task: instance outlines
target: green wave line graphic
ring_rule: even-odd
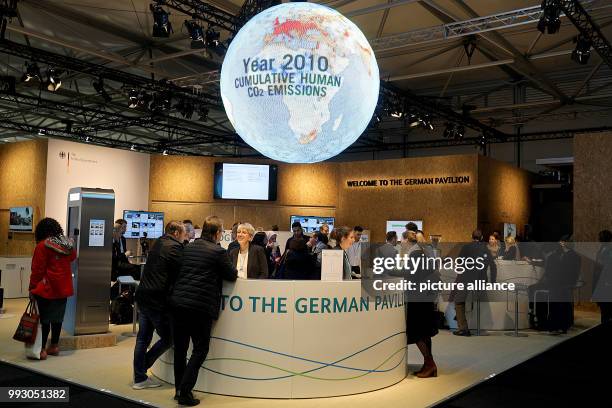
[[[211,359],[207,359],[206,362],[213,361],[237,361],[250,363],[267,367],[275,369],[292,375],[293,376],[300,376],[311,379],[326,381],[343,381],[356,379],[367,375],[372,373],[368,372],[354,376],[342,378],[324,378],[306,374],[307,371],[303,372],[296,372],[289,370],[276,366],[261,362],[247,359],[233,358],[213,358]],[[396,351],[388,357],[385,360],[372,370],[376,370],[381,367],[397,354],[406,350],[407,346],[403,346],[403,347]],[[203,364],[203,368],[206,368]]]

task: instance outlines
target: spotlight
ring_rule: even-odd
[[[92,84],[94,88],[99,95],[103,97],[103,98],[107,103],[111,102],[112,98],[111,97],[106,91],[104,88],[104,82],[102,77],[101,76],[98,80],[93,82]]]
[[[88,136],[86,136],[84,140],[86,141],[84,142],[88,142],[87,143],[91,141],[91,138]]]
[[[419,124],[423,127],[430,130],[434,130],[434,126],[430,116],[429,114],[426,114],[419,118]]]
[[[61,80],[60,75],[62,71],[53,68],[49,68],[47,71],[47,90],[53,92],[57,91],[61,86],[62,84]]]
[[[481,134],[477,142],[478,145],[483,152],[483,153],[486,152],[487,138],[484,134],[482,136]]]
[[[560,0],[543,0],[541,6],[543,13],[538,23],[537,28],[543,35],[547,29],[548,34],[553,34],[559,31],[561,24],[560,17],[561,11],[560,4]]]
[[[457,126],[454,138],[460,140],[464,138],[465,132],[465,127],[462,125]]]
[[[36,63],[31,63],[31,64],[26,62],[26,71],[23,75],[21,79],[22,82],[28,82],[34,79],[36,79],[40,81],[40,70]]]
[[[163,150],[162,154],[163,156],[167,156],[168,155],[168,151],[167,150]]]
[[[42,136],[45,134],[44,129],[39,129],[37,135]]]
[[[192,40],[191,43],[191,49],[202,49],[206,47],[205,40],[202,27],[193,20],[185,20],[184,24],[187,29]]]
[[[131,151],[135,151],[136,149],[135,145],[131,145],[130,149]]]
[[[153,19],[154,19],[152,36],[157,37],[168,38],[173,31],[171,24],[169,20],[169,15],[161,6],[163,3],[163,1],[158,1],[156,5],[150,4],[150,9],[153,14]]]
[[[421,120],[418,115],[413,113],[409,115],[408,123],[409,127],[413,128],[419,126]]]
[[[587,64],[590,57],[591,52],[590,51],[592,44],[591,40],[583,35],[579,35],[579,36],[573,40],[576,44],[575,50],[572,52],[571,59],[580,64],[585,65]]]
[[[159,92],[153,95],[153,101],[151,102],[150,109],[156,111],[171,110],[171,101],[172,97],[170,92],[165,91],[163,92]]]
[[[128,92],[128,107],[132,109],[133,109],[139,106],[141,101],[139,93],[136,89],[130,89]]]
[[[205,37],[205,43],[206,47],[211,48],[216,48],[220,46],[221,45],[220,40],[220,32],[218,32],[209,27],[206,32]]]

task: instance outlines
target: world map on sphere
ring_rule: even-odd
[[[333,9],[316,4],[300,2],[282,4],[268,9],[253,17],[239,32],[229,46],[221,69],[221,95],[227,115],[234,128],[246,143],[267,157],[289,163],[313,163],[328,159],[340,153],[357,140],[370,122],[378,99],[379,85],[379,71],[374,54],[366,38],[356,25]]]

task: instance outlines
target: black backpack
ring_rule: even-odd
[[[133,322],[133,297],[127,289],[111,302],[110,311],[110,322],[113,324],[125,324]]]

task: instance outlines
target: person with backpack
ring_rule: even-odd
[[[36,300],[39,312],[42,329],[42,350],[40,354],[40,360],[45,360],[48,355],[59,356],[58,344],[68,298],[74,294],[72,278],[71,262],[76,259],[76,251],[73,247],[73,243],[64,236],[63,230],[57,221],[51,218],[44,218],[37,225],[35,231],[35,237],[37,244],[35,248],[32,260],[30,282],[29,286],[30,294]],[[45,349],[48,337],[51,331],[51,345]]]
[[[139,323],[139,329],[135,344],[133,364],[134,374],[134,383],[131,388],[138,390],[148,388],[160,387],[160,383],[147,376],[147,371],[161,355],[171,347],[172,343],[171,326],[167,301],[170,290],[173,285],[180,270],[183,248],[183,243],[186,238],[186,231],[183,223],[176,221],[170,221],[165,228],[165,234],[154,243],[149,253],[140,284],[135,295],[140,312]],[[147,352],[155,330],[160,338]]]

